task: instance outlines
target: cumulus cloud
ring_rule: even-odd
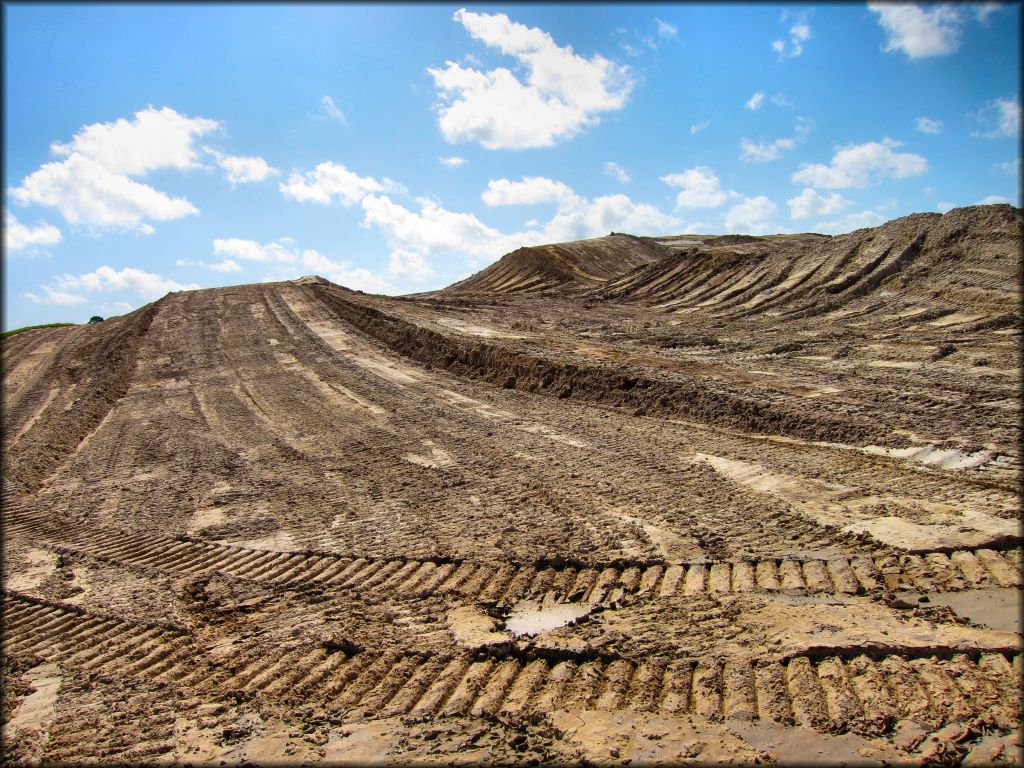
[[[772,41],[771,48],[777,54],[779,61],[800,56],[803,52],[803,44],[812,37],[812,32],[805,13],[795,13],[784,11],[781,18],[783,22],[793,20],[789,30],[789,43],[784,39],[779,39]]]
[[[332,97],[328,95],[324,95],[321,99],[321,109],[327,117],[343,126],[347,126],[348,122],[347,118],[343,111],[337,106]]]
[[[746,199],[730,208],[726,214],[724,220],[725,230],[730,233],[758,235],[765,234],[783,233],[789,231],[772,223],[771,219],[777,211],[777,205],[765,196],[747,197]]]
[[[284,237],[268,243],[238,238],[222,238],[213,240],[213,252],[217,255],[230,257],[216,267],[234,263],[233,258],[270,264],[272,272],[265,279],[276,281],[296,278],[306,274],[315,273],[331,281],[352,289],[373,292],[390,292],[394,287],[386,280],[361,267],[353,267],[350,262],[334,260],[314,249],[300,249],[292,238]]]
[[[155,299],[171,291],[198,289],[198,284],[181,284],[155,273],[151,273],[140,269],[128,267],[118,270],[108,266],[101,266],[95,271],[78,275],[67,273],[54,277],[54,284],[41,286],[42,295],[28,292],[24,296],[35,303],[62,305],[79,305],[87,303],[90,299],[81,293],[95,293],[132,292],[147,300]]]
[[[863,212],[849,214],[836,220],[818,222],[814,227],[814,231],[824,234],[844,234],[858,229],[877,226],[887,221],[884,217],[872,211],[861,211]]]
[[[199,166],[196,139],[220,128],[219,122],[204,118],[189,118],[168,107],[159,110],[149,107],[136,113],[131,121],[120,119],[112,123],[98,123],[83,127],[68,143],[51,143],[51,153],[62,160],[44,164],[8,192],[17,203],[42,205],[57,210],[69,224],[96,228],[153,229],[145,220],[168,221],[199,213],[187,199],[171,197],[129,177],[144,176],[151,171],[165,169],[187,170]]]
[[[232,185],[243,183],[261,182],[273,175],[278,175],[279,171],[268,164],[262,157],[254,156],[250,157],[226,155],[216,149],[206,148],[207,151],[221,168],[226,171],[226,177]]]
[[[691,135],[695,135],[710,126],[710,121],[703,121],[699,123],[690,126],[690,131]]]
[[[577,194],[563,182],[534,177],[517,183],[504,179],[491,181],[485,194],[493,206],[546,202],[557,203],[557,213],[547,223],[531,222],[528,229],[506,233],[489,226],[470,213],[449,211],[434,199],[417,198],[418,211],[408,208],[383,195],[371,195],[363,200],[364,226],[377,228],[386,236],[392,251],[392,263],[397,274],[411,273],[429,266],[426,257],[444,253],[468,255],[472,265],[481,265],[522,246],[582,239],[603,235],[613,231],[659,232],[679,224],[678,220],[649,205],[635,202],[620,194],[587,199]],[[413,255],[421,256],[422,264]]]
[[[835,152],[830,165],[804,163],[791,177],[794,182],[827,189],[860,188],[884,178],[900,179],[921,175],[928,170],[927,160],[918,154],[894,152],[902,143],[885,137],[881,142],[869,142],[857,145],[851,144],[840,148]]]
[[[1012,205],[1016,204],[1009,198],[999,195],[989,195],[973,204],[976,205],[1008,204]]]
[[[805,188],[800,194],[787,201],[790,211],[791,218],[795,220],[821,215],[828,215],[840,212],[850,205],[850,201],[838,193],[833,193],[827,196],[823,196],[812,188]]]
[[[442,157],[438,158],[439,162],[444,166],[453,168],[460,167],[468,162],[465,158],[457,156],[451,156],[447,157]]]
[[[769,142],[762,140],[756,143],[746,138],[741,138],[740,147],[742,152],[741,159],[750,162],[768,162],[778,159],[784,151],[789,151],[805,141],[814,127],[814,122],[808,118],[798,117],[795,122],[795,132],[793,136],[779,139]]]
[[[604,164],[603,172],[607,175],[613,178],[622,184],[628,184],[631,182],[631,178],[628,172],[617,163],[609,161]]]
[[[706,166],[698,166],[679,173],[662,176],[661,180],[669,186],[680,189],[676,199],[676,209],[691,209],[714,208],[724,204],[731,196],[736,196],[736,192],[721,190],[719,177],[712,169]]]
[[[880,24],[887,35],[885,52],[901,51],[911,59],[949,55],[956,52],[960,48],[963,18],[959,10],[952,4],[938,4],[925,7],[915,4],[868,3],[869,9],[878,14]]]
[[[941,133],[943,123],[941,120],[933,119],[924,116],[915,118],[915,127],[920,132],[933,135]]]
[[[761,106],[765,99],[765,93],[758,91],[753,94],[750,99],[747,100],[745,104],[746,108],[750,110],[756,110]]]
[[[88,298],[83,296],[55,289],[49,286],[41,286],[43,295],[41,295],[31,292],[25,292],[23,295],[33,302],[39,304],[62,305],[68,306],[84,304],[88,302]]]
[[[14,215],[8,211],[4,214],[4,235],[5,249],[10,253],[16,252],[31,246],[52,245],[59,243],[62,238],[62,233],[57,227],[41,221],[34,228],[20,223]]]
[[[483,71],[447,61],[445,67],[428,69],[438,91],[439,128],[447,142],[475,141],[488,149],[517,149],[550,146],[570,138],[599,122],[599,114],[624,108],[633,86],[629,68],[596,55],[588,59],[575,54],[570,46],[560,47],[545,31],[513,22],[504,14],[480,14],[460,9],[453,16],[473,38],[515,59],[526,71],[525,83],[506,67]]]
[[[435,276],[435,271],[429,266],[421,253],[399,249],[394,249],[389,257],[388,273],[400,277],[404,277],[416,282],[423,282]]]
[[[579,199],[569,186],[561,182],[542,177],[527,177],[520,181],[511,181],[507,179],[489,180],[487,190],[480,196],[484,203],[489,206],[521,205],[554,202],[564,205],[578,203]]]
[[[398,187],[395,183],[385,178],[382,183],[371,177],[363,177],[347,169],[344,165],[327,161],[316,166],[315,170],[304,174],[295,172],[290,175],[287,181],[280,184],[279,188],[285,197],[301,202],[315,202],[325,206],[335,202],[345,207],[349,207],[358,203],[369,194],[382,192]]]
[[[945,201],[941,201],[937,204],[936,209],[943,214],[957,207],[956,203]]]
[[[1003,138],[1017,138],[1019,131],[1021,108],[1020,101],[1016,95],[992,99],[986,103],[981,110],[968,116],[978,125],[978,129],[970,134],[978,138],[994,139]]]

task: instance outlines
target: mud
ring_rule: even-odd
[[[18,763],[140,762],[709,763],[988,764],[1018,760],[1021,674],[1020,393],[1020,212],[1005,205],[914,216],[844,236],[609,238],[519,250],[450,290],[398,298],[367,296],[317,278],[171,294],[134,313],[88,326],[40,329],[12,335],[3,343],[3,643],[5,756]]]

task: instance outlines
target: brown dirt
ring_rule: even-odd
[[[987,763],[1018,759],[1021,634],[1004,618],[1021,585],[1019,441],[1020,212],[1006,205],[913,216],[846,236],[610,238],[518,251],[447,292],[397,298],[367,296],[315,279],[171,294],[130,315],[93,325],[27,331],[4,340],[4,753],[18,762],[587,762],[599,764],[709,762]]]

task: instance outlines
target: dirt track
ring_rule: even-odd
[[[661,238],[623,258],[625,235],[563,246],[555,265],[522,251],[447,292],[393,299],[357,294],[317,279],[171,294],[138,312],[97,325],[27,331],[4,341],[4,686],[13,693],[6,738],[13,757],[58,760],[589,760],[595,762],[797,760],[905,761],[1018,759],[1020,633],[1019,211],[1001,205],[908,219],[842,238]]]

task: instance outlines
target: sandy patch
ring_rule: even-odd
[[[57,662],[49,662],[29,669],[24,675],[24,679],[35,690],[23,700],[14,711],[11,720],[5,724],[2,730],[3,741],[8,743],[20,733],[30,730],[35,730],[45,737],[54,719],[57,696],[61,687],[62,680]],[[37,748],[44,745],[36,743]]]
[[[429,453],[423,454],[418,454],[408,453],[403,456],[405,460],[418,465],[430,468],[439,469],[451,467],[456,465],[455,461],[448,452],[437,446],[430,440],[423,440],[422,443]]]
[[[38,548],[30,548],[22,557],[22,567],[6,578],[4,586],[8,589],[25,592],[30,592],[37,587],[47,578],[56,571],[59,557],[55,552]]]

